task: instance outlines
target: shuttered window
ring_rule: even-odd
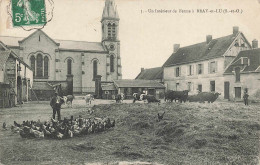
[[[197,73],[199,74],[203,74],[203,64],[198,64],[197,67]]]
[[[217,71],[217,61],[211,61],[213,62],[209,62],[209,73],[216,73]]]

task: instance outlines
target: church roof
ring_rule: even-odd
[[[115,86],[121,88],[133,87],[138,88],[136,87],[147,88],[165,88],[165,86],[158,82],[153,80],[133,80],[125,79],[123,80],[114,80]]]
[[[106,0],[104,9],[103,10],[102,20],[105,18],[110,18],[119,19],[119,16],[117,10],[117,6],[116,8],[114,0]]]
[[[214,39],[211,40],[208,44],[205,42],[200,43],[184,47],[178,49],[177,52],[173,53],[164,64],[165,67],[175,65],[183,64],[192,62],[205,60],[209,59],[216,58],[223,56],[233,42],[240,33],[243,37],[244,35],[240,32],[236,33],[238,34],[233,34],[226,36]]]
[[[157,68],[152,68],[146,69],[140,72],[139,75],[134,79],[139,79],[150,80],[163,79],[163,68],[161,67],[155,67]]]
[[[241,72],[251,72],[260,71],[260,48],[256,49],[248,50],[245,50],[240,52],[225,71],[224,74],[227,74],[232,73],[233,70],[235,66],[242,66],[242,68],[243,68]],[[243,64],[242,59],[244,57],[246,57],[248,60],[249,61]]]
[[[55,42],[60,43],[59,49],[66,49],[79,50],[100,51],[105,51],[101,43],[102,42],[93,42],[79,41],[63,40],[55,40]]]
[[[54,39],[53,41],[60,44],[59,48],[62,49],[67,50],[65,49],[74,50],[80,50],[97,51],[106,51],[103,47],[101,43],[102,42],[93,42],[81,41],[63,40],[58,40]],[[0,37],[0,41],[2,41],[5,45],[10,46],[15,46],[19,47],[19,41],[21,41],[25,38],[19,37],[1,36]]]

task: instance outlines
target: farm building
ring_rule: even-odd
[[[205,42],[200,43],[189,46],[182,47],[178,44],[174,44],[174,50],[172,54],[164,64],[163,79],[167,90],[189,90],[191,95],[197,93],[199,91],[221,92],[220,98],[224,99],[229,99],[235,96],[234,92],[237,91],[236,96],[241,98],[239,92],[238,85],[240,87],[247,83],[248,79],[244,79],[247,77],[254,77],[254,83],[258,83],[259,74],[254,66],[258,64],[253,63],[244,68],[247,70],[241,70],[241,81],[240,83],[233,81],[234,77],[234,73],[232,69],[236,65],[238,58],[246,56],[251,56],[247,59],[254,58],[251,54],[257,54],[258,50],[252,50],[258,47],[257,41],[253,40],[252,46],[245,37],[243,33],[239,31],[239,27],[233,27],[233,33],[230,35],[214,39],[213,39],[211,35],[206,36]],[[247,64],[241,63],[244,67]],[[246,61],[245,57],[242,61]],[[249,95],[253,91],[249,91]]]
[[[260,86],[259,88],[260,80],[260,49],[255,49],[251,50],[241,51],[238,55],[224,72],[224,84],[225,88],[224,92],[224,98],[227,99],[235,100],[239,100],[243,97],[243,93],[246,91],[250,95],[251,99],[255,98],[260,97]]]
[[[149,68],[147,69],[141,68],[141,71],[135,79],[146,80],[154,80],[158,82],[163,82],[163,68],[161,67],[158,67],[154,68]]]
[[[18,57],[14,52],[10,50],[1,42],[0,43],[0,107],[12,107],[19,103],[26,102],[31,99],[30,92],[30,88],[32,87],[33,81],[33,72],[30,66],[29,66]]]
[[[141,93],[143,92],[149,95],[153,95],[157,98],[164,98],[165,86],[162,84],[156,81],[152,80],[132,80],[124,79],[122,80],[114,80],[112,84],[103,85],[102,87],[103,95],[102,93],[103,98],[114,98],[114,96],[112,95],[116,94],[123,93],[127,99],[133,98],[132,97],[134,92],[135,93]]]

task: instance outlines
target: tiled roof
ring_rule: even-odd
[[[155,67],[157,68],[152,68],[146,69],[140,72],[139,74],[135,79],[151,80],[162,79],[163,77],[163,68],[161,67]]]
[[[14,37],[4,36],[0,36],[0,41],[2,41],[5,45],[12,46],[19,46],[18,40],[19,41],[24,39],[21,37]]]
[[[33,84],[32,89],[35,90],[43,90],[54,91],[54,88],[46,82],[42,82],[37,81],[33,82]]]
[[[111,91],[112,90],[116,90],[116,88],[114,84],[109,84],[107,85],[108,84],[104,85],[101,86],[102,90]]]
[[[245,72],[256,71],[257,69],[260,65],[260,48],[257,49],[241,51],[229,66],[226,70],[225,73],[232,73],[234,67],[240,65],[244,65],[244,70],[243,68],[242,73]],[[249,60],[249,65],[241,64],[241,57],[247,57]]]
[[[102,42],[93,42],[81,41],[63,40],[58,40],[50,38],[48,35],[41,30],[40,31],[48,37],[54,42],[60,44],[59,47],[61,49],[79,50],[96,51],[106,51],[103,47],[101,43]],[[24,38],[22,37],[16,37],[4,36],[0,36],[0,41],[2,41],[5,45],[12,46],[19,46],[19,41],[23,41],[24,40],[32,35],[38,31],[35,31],[30,35]]]
[[[4,65],[6,62],[10,54],[10,51],[0,51],[0,70],[4,69]]]
[[[205,42],[200,43],[180,48],[179,48],[177,52],[172,54],[164,64],[164,66],[179,65],[177,64],[187,63],[195,61],[200,61],[208,59],[220,57],[225,53],[236,37],[236,36],[241,33],[234,34],[214,39],[213,38],[209,44]]]
[[[124,79],[126,80],[114,80],[115,86],[122,88],[129,87],[135,87],[150,88],[165,88],[165,86],[158,82],[153,80],[130,80]]]

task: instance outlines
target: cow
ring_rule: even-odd
[[[70,104],[71,107],[72,107],[72,103],[74,98],[75,98],[74,95],[67,95],[67,96],[63,96],[64,102],[65,104],[68,104],[69,107],[69,104]],[[70,103],[68,104],[68,103]]]
[[[200,100],[200,98],[196,95],[189,95],[187,99],[189,102],[199,102]]]
[[[186,102],[188,97],[188,92],[189,92],[188,90],[180,91],[175,91],[169,90],[171,91],[167,91],[165,95],[165,101],[169,101],[170,99],[171,103],[174,99],[176,103],[176,100],[179,100],[182,104],[182,100],[184,102]]]
[[[115,97],[116,103],[120,103],[121,102],[122,103],[124,99],[124,94],[122,92],[121,94],[117,94]]]
[[[212,103],[217,99],[220,94],[221,96],[221,93],[215,92],[216,93],[210,92],[202,92],[198,94],[197,97],[199,98],[200,102],[204,102],[207,101],[208,103]]]
[[[156,97],[152,95],[144,95],[144,98],[142,99],[146,99],[148,103],[155,102],[160,103],[160,100],[156,99]]]
[[[147,95],[142,93],[141,94],[139,93],[134,93],[133,96],[134,98],[133,103],[135,103],[135,101],[141,101],[146,100],[143,98]]]
[[[93,102],[94,100],[94,96],[91,94],[87,94],[85,97],[86,105],[90,105],[92,100]]]

